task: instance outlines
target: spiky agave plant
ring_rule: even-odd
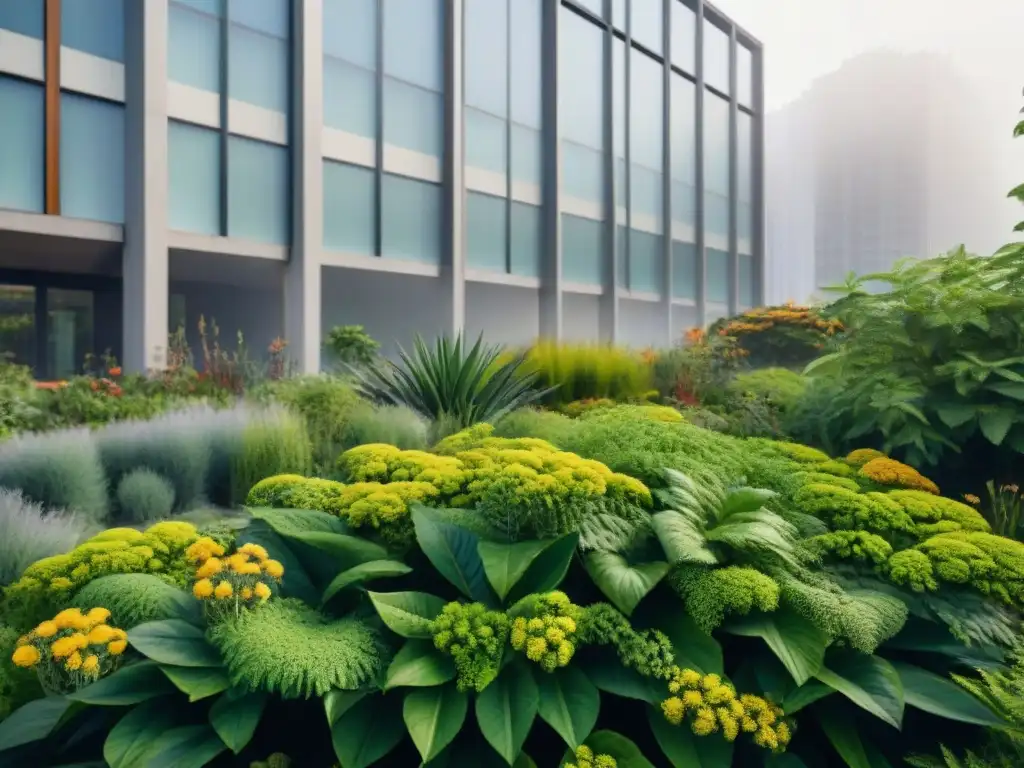
[[[412,353],[399,349],[399,362],[385,360],[354,371],[357,391],[369,400],[388,405],[403,406],[435,422],[443,421],[456,431],[480,422],[492,423],[512,411],[536,401],[553,390],[538,387],[536,373],[525,369],[525,354],[519,353],[506,360],[501,359],[502,347],[483,344],[482,335],[468,350],[460,333],[453,339],[442,336],[431,347],[417,335]]]

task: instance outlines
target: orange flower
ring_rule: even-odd
[[[963,495],[964,500],[973,506],[978,506],[981,502],[980,498],[975,495],[967,493]]]
[[[110,376],[114,376],[116,377],[122,375],[122,368],[119,366],[115,366],[110,368],[108,372]]]

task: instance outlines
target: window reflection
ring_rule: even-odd
[[[0,363],[7,362],[37,368],[35,315],[36,297],[36,288],[29,286],[0,284]]]

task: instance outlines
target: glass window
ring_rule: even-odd
[[[510,0],[510,36],[514,43],[511,48],[510,86],[511,118],[518,123],[539,130],[542,126],[542,77],[541,72],[542,50],[541,36],[542,32],[542,0]]]
[[[747,47],[737,44],[737,100],[741,105],[753,107],[753,58],[752,53]]]
[[[37,342],[35,321],[36,289],[30,286],[0,284],[0,361],[4,361],[36,368],[37,362]]]
[[[539,277],[542,251],[542,220],[540,207],[512,201],[511,206],[511,274],[532,277]]]
[[[368,70],[377,71],[377,32],[378,4],[377,0],[323,0],[323,43],[325,55],[350,62]]]
[[[173,1],[169,8],[168,72],[170,80],[185,85],[216,93],[220,92],[221,45],[220,32],[220,21],[212,16],[199,12]]]
[[[602,255],[604,251],[604,226],[602,222],[562,213],[562,276],[565,281],[598,285],[602,284]]]
[[[754,306],[757,302],[754,290],[753,267],[753,257],[749,255],[740,254],[738,258],[738,300],[741,308],[749,308]]]
[[[0,4],[0,29],[4,29],[41,40],[44,36],[44,0],[2,0]]]
[[[659,235],[632,229],[630,233],[629,264],[629,288],[633,291],[656,293],[660,293],[664,283],[663,274],[664,270],[663,237]]]
[[[92,291],[72,290],[48,288],[46,292],[47,316],[47,348],[48,358],[47,373],[51,377],[58,380],[64,380],[78,373],[87,355],[95,352],[93,345],[93,311],[94,295]]]
[[[604,7],[604,0],[575,0],[576,4],[590,11],[598,17],[603,18],[604,14],[603,5]]]
[[[324,202],[324,247],[330,250],[366,255],[375,255],[375,172],[370,169],[325,160],[323,168]]]
[[[627,26],[626,11],[628,0],[612,0],[612,22],[613,26],[625,32]]]
[[[377,123],[376,106],[376,75],[370,71],[341,60],[325,57],[323,73],[324,103],[324,122],[326,126],[372,139],[376,138]]]
[[[706,84],[711,86],[726,94],[729,94],[729,51],[730,39],[728,34],[712,23],[709,19],[704,19],[704,79]]]
[[[626,47],[623,41],[617,38],[613,40],[612,106],[613,148],[615,160],[614,176],[615,180],[615,206],[625,208],[627,204],[626,143],[627,131],[626,98]]]
[[[602,202],[604,195],[603,168],[602,152],[566,141],[562,142],[562,190],[564,194],[584,200]]]
[[[443,91],[443,64],[444,12],[442,0],[383,0],[384,70],[386,74],[435,91]]]
[[[727,304],[729,295],[728,283],[729,279],[728,270],[729,254],[725,251],[712,248],[706,248],[707,258],[707,292],[706,301],[714,303]]]
[[[271,36],[285,39],[289,38],[290,22],[289,16],[290,10],[290,0],[230,0],[229,12],[232,23],[238,24]]]
[[[675,241],[672,244],[672,294],[674,298],[696,299],[697,295],[696,285],[697,281],[697,252],[695,244]]]
[[[506,199],[472,192],[468,192],[466,200],[467,262],[473,268],[503,273],[507,272],[506,263],[506,222],[507,210]]]
[[[629,280],[628,251],[628,232],[627,227],[618,224],[615,229],[616,267],[616,286],[628,289]]]
[[[692,74],[695,72],[696,28],[696,18],[693,10],[681,0],[671,0],[671,60],[674,65]]]
[[[187,321],[187,302],[185,294],[171,293],[169,297],[169,328],[172,333],[180,329],[184,329]]]
[[[61,44],[102,58],[120,62],[124,62],[125,16],[124,0],[61,0]],[[7,4],[13,4],[8,0]]]
[[[507,125],[505,120],[467,107],[464,112],[465,126],[465,162],[467,166],[488,170],[503,175],[507,172],[508,161],[506,129]]]
[[[441,156],[443,149],[443,104],[441,94],[385,76],[383,95],[383,137],[385,142],[401,147],[437,157]]]
[[[171,4],[177,4],[190,7],[195,10],[208,15],[219,16],[223,16],[224,11],[224,7],[226,0],[171,0]]]
[[[563,7],[559,11],[562,15],[560,27],[559,54],[559,75],[561,79],[559,103],[563,166],[562,170],[564,190],[569,195],[592,201],[603,202],[603,167],[604,137],[602,128],[604,95],[602,87],[603,55],[603,30]]]
[[[631,211],[656,218],[660,227],[662,199],[663,127],[663,66],[640,51],[633,50],[630,74],[630,199]]]
[[[730,104],[709,91],[704,98],[704,136],[705,226],[708,232],[724,237],[728,237],[729,227],[729,184],[730,180],[729,137],[729,112]]]
[[[382,256],[434,264],[440,264],[442,203],[440,186],[434,184],[384,173],[382,180]]]
[[[42,213],[44,200],[44,91],[42,86],[7,77],[0,76],[0,131],[0,207]]]
[[[541,135],[539,131],[516,124],[512,124],[511,129],[512,151],[512,166],[511,173],[514,180],[540,185],[542,170],[542,156]]]
[[[217,131],[169,120],[168,127],[169,224],[170,229],[213,235],[220,235],[220,137]]]
[[[228,70],[229,76],[229,97],[277,112],[288,112],[289,89],[288,40],[272,37],[233,24],[230,29]]]
[[[696,154],[695,137],[696,121],[695,106],[696,90],[694,85],[683,77],[673,73],[670,80],[671,118],[671,167],[672,189],[672,220],[693,226],[695,215]]]
[[[753,143],[752,128],[752,117],[741,111],[737,115],[737,135],[738,139],[737,150],[738,198],[737,209],[737,235],[743,247],[750,248],[750,241],[753,235],[752,224],[753,177],[752,160]]]
[[[631,0],[630,7],[630,36],[636,41],[653,52],[661,54],[663,47],[662,35],[663,7],[662,0]]]
[[[66,216],[115,223],[124,223],[124,110],[122,106],[65,92],[61,94],[60,177],[61,214]]]
[[[509,82],[508,49],[508,0],[466,0],[464,13],[465,67],[465,104],[498,116],[506,116],[508,111]]]
[[[289,224],[290,220],[289,206],[291,186],[288,175],[289,167],[287,148],[236,136],[230,136],[228,148],[228,235],[264,242],[283,245],[290,242]]]

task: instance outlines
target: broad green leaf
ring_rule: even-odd
[[[539,672],[536,677],[540,691],[539,714],[562,738],[572,750],[584,743],[596,724],[600,708],[600,694],[596,686],[579,668],[571,665],[551,673]]]
[[[350,586],[360,584],[382,578],[387,578],[400,576],[410,573],[412,569],[400,562],[392,560],[374,560],[350,568],[337,575],[324,591],[321,603],[325,604],[337,593]]]
[[[386,559],[388,554],[386,549],[368,540],[354,536],[336,533],[318,532],[291,535],[290,538],[324,552],[337,559],[343,569],[348,569],[367,562]]]
[[[782,707],[786,715],[792,715],[809,705],[836,692],[831,686],[817,680],[810,680],[785,697]]]
[[[103,746],[103,756],[110,768],[133,768],[146,764],[145,759],[146,754],[151,751],[157,738],[172,728],[175,712],[173,706],[163,699],[154,699],[137,706],[126,714],[109,732]]]
[[[159,696],[174,692],[176,689],[157,664],[149,660],[128,665],[68,695],[69,698],[82,703],[103,706],[125,706],[140,703]]]
[[[162,734],[154,743],[152,751],[148,753],[146,768],[202,768],[228,748],[209,725],[194,725],[175,728]]]
[[[503,602],[518,585],[512,600],[526,594],[549,591],[558,586],[567,571],[578,542],[579,535],[574,532],[558,539],[526,541],[512,544],[480,540],[478,550],[488,581]]]
[[[749,616],[729,623],[725,629],[732,634],[762,638],[790,673],[797,684],[802,685],[821,668],[829,641],[828,636],[810,622],[792,611],[782,610],[772,613]]]
[[[1002,443],[1016,419],[1016,409],[997,409],[982,412],[979,421],[980,430],[990,442],[997,446]]]
[[[439,754],[455,737],[463,726],[468,707],[468,695],[457,690],[453,683],[441,687],[437,687],[411,692],[406,695],[403,706],[403,718],[409,733],[424,762],[428,762]]]
[[[989,383],[986,388],[988,389],[1015,400],[1024,401],[1024,384],[1018,382],[1008,381]]]
[[[404,592],[384,593],[367,592],[383,622],[395,633],[406,638],[426,639],[431,637],[430,624],[442,611],[445,601],[438,597],[426,593],[408,591]]]
[[[515,768],[537,768],[535,761],[530,756],[525,753],[520,753],[512,767]]]
[[[70,698],[63,696],[47,696],[28,703],[16,710],[0,723],[0,752],[47,738],[61,722],[74,703]]]
[[[581,661],[581,665],[588,679],[601,691],[621,697],[656,705],[666,697],[664,685],[654,680],[644,677],[632,670],[626,668],[617,660],[608,659],[599,661]]]
[[[335,689],[329,692],[323,699],[328,724],[332,726],[353,707],[361,701],[368,695],[369,691],[352,691]]]
[[[955,428],[963,425],[974,419],[977,415],[977,409],[974,405],[951,404],[935,408],[941,421],[947,426],[951,428]]]
[[[704,674],[724,674],[724,660],[721,646],[715,638],[699,629],[689,614],[672,606],[671,610],[659,611],[652,626],[663,632],[672,642],[676,664],[682,668],[692,668]]]
[[[342,768],[365,768],[378,762],[394,749],[405,735],[405,728],[399,713],[400,697],[396,695],[388,696],[375,695],[367,698],[357,706],[353,706],[341,715],[331,728],[333,748]]]
[[[315,605],[320,595],[320,590],[315,586],[301,560],[292,550],[281,536],[273,530],[268,522],[263,520],[254,520],[246,529],[241,532],[236,540],[238,546],[247,543],[254,543],[262,546],[284,565],[284,573],[280,586],[281,596],[299,598],[306,603]]]
[[[899,675],[889,662],[877,656],[851,651],[846,651],[832,655],[815,675],[817,679],[831,687],[865,710],[897,729],[901,727],[904,705],[904,695]]]
[[[344,534],[349,531],[346,521],[334,514],[318,510],[311,510],[271,508],[248,508],[249,515],[270,527],[277,535],[289,538],[306,533],[319,532]],[[273,550],[268,550],[276,557]]]
[[[874,768],[869,760],[855,724],[851,722],[850,718],[843,716],[841,708],[836,707],[820,708],[816,714],[823,731],[839,755],[849,768]]]
[[[246,747],[253,737],[268,700],[267,694],[261,691],[253,692],[238,692],[230,691],[215,702],[209,712],[210,723],[221,740],[236,754]]]
[[[476,717],[481,732],[490,745],[511,765],[515,762],[530,731],[538,710],[539,694],[530,669],[521,662],[509,664],[476,698]]]
[[[885,648],[931,653],[947,657],[965,666],[986,669],[998,666],[1003,663],[1005,656],[1004,650],[998,646],[992,645],[973,644],[968,647],[955,638],[944,625],[922,620],[911,619],[897,635],[885,643]]]
[[[658,583],[666,574],[671,567],[665,562],[651,562],[632,566],[619,554],[603,551],[595,551],[586,555],[584,561],[586,569],[594,582],[605,596],[625,615],[629,616],[640,602]]]
[[[478,550],[479,538],[471,532],[454,524],[441,520],[424,507],[413,507],[412,516],[417,540],[422,550],[437,570],[465,596],[478,602],[493,603],[493,594],[488,584],[481,556]]]
[[[676,727],[667,721],[659,707],[649,707],[647,713],[652,732],[659,746],[673,768],[720,768],[732,765],[733,751],[733,744],[717,735],[709,737],[696,737],[687,722]]]
[[[187,667],[162,665],[161,670],[179,690],[188,695],[190,703],[224,692],[230,686],[230,682],[224,669],[217,667]]]
[[[456,673],[455,667],[451,657],[436,649],[432,642],[424,640],[408,640],[394,658],[388,668],[384,690],[388,690],[399,687],[427,687],[440,685],[453,679]]]
[[[645,758],[637,746],[627,738],[615,732],[607,730],[602,730],[594,733],[586,740],[586,744],[597,754],[608,754],[616,760],[617,768],[655,768],[652,764]]]
[[[990,728],[998,728],[1007,725],[983,703],[965,689],[949,679],[942,677],[919,667],[904,663],[893,662],[902,684],[905,703],[910,706],[943,718]]]
[[[141,624],[128,631],[128,642],[141,654],[158,663],[186,667],[219,667],[222,663],[219,653],[207,640],[202,630],[179,619],[170,619]]]

